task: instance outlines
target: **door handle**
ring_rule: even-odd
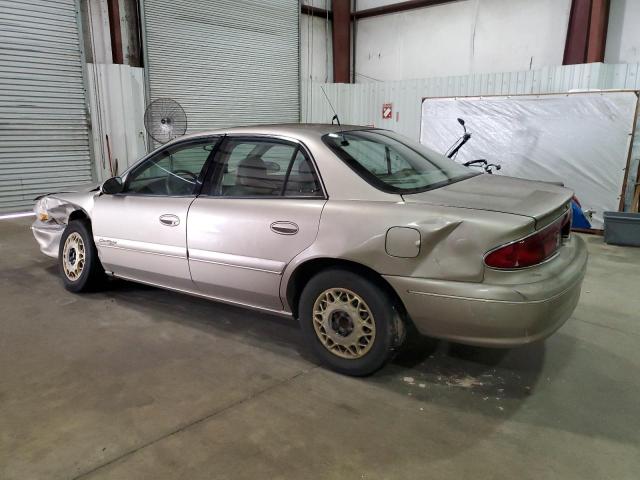
[[[169,214],[164,214],[159,217],[159,219],[160,223],[166,226],[175,226],[179,225],[180,221],[179,217],[175,215]]]
[[[285,235],[294,235],[298,233],[299,229],[298,225],[293,222],[287,221],[278,221],[274,222],[270,225],[270,229],[274,232],[278,234]]]

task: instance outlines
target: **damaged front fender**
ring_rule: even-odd
[[[54,258],[58,258],[60,239],[71,217],[76,212],[81,212],[81,216],[89,218],[97,191],[46,195],[37,199],[34,209],[36,219],[31,228],[34,236],[44,254]]]
[[[48,256],[55,258],[58,258],[59,245],[61,237],[66,225],[56,224],[49,224],[36,220],[31,227],[34,236],[40,248],[41,252]]]

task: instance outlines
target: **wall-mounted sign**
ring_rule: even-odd
[[[392,104],[390,103],[385,103],[384,105],[383,103],[382,114],[382,118],[385,119],[391,119],[392,117]]]

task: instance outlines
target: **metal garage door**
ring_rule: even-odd
[[[167,97],[177,100],[187,112],[189,132],[211,128],[245,124],[291,122],[299,122],[299,64],[298,35],[299,5],[297,0],[172,0],[144,0],[144,22],[146,45],[146,55],[150,100]]]
[[[79,33],[75,0],[0,0],[0,213],[30,209],[36,196],[40,194],[69,188],[92,180]]]

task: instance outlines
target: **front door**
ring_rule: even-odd
[[[285,267],[293,258],[313,243],[318,232],[320,217],[326,198],[311,158],[301,144],[263,137],[227,137],[216,155],[212,177],[205,185],[202,195],[196,199],[190,209],[188,221],[188,236],[189,262],[192,277],[200,292],[227,301],[278,311],[284,309],[279,294],[280,281]]]
[[[189,140],[172,145],[160,151],[133,168],[125,177],[123,193],[113,195],[102,195],[96,198],[92,219],[93,232],[100,259],[105,269],[112,272],[117,276],[162,286],[192,291],[194,287],[190,277],[186,243],[188,211],[202,182],[207,159],[214,154],[214,149],[218,138]]]

